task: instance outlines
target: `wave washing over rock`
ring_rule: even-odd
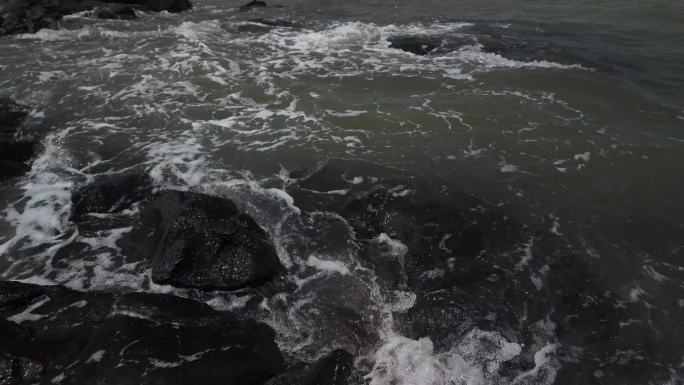
[[[254,1],[195,0],[33,1],[0,3],[0,383],[408,385],[677,384],[684,380],[684,225],[683,186],[677,167],[684,164],[683,46],[672,43],[684,34],[664,20],[651,26],[627,18],[632,5],[607,2],[611,14],[579,0],[552,7],[516,1],[505,9],[478,2],[409,1],[391,5],[372,2]]]

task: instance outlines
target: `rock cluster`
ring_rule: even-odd
[[[64,16],[85,11],[95,11],[95,17],[106,19],[135,19],[135,9],[147,12],[158,12],[162,11],[175,12],[180,12],[190,9],[192,6],[189,0],[9,0],[0,5],[0,36],[19,33],[33,33],[43,28],[54,28]]]

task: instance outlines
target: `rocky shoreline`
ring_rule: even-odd
[[[41,286],[11,281],[0,281],[0,383],[121,384],[139,383],[158,384],[294,384],[344,384],[353,371],[353,356],[342,349],[335,350],[313,363],[297,362],[287,365],[274,340],[276,334],[271,327],[227,310],[217,311],[204,303],[174,295],[147,293],[78,292],[61,286]],[[139,258],[151,267],[153,282],[205,291],[221,290],[226,291],[259,286],[270,281],[283,269],[268,236],[250,216],[240,212],[230,200],[190,192],[166,191],[147,195],[152,190],[145,176],[126,176],[86,186],[74,196],[74,208],[71,219],[84,233],[96,227],[120,224],[98,218],[98,214],[114,214],[135,204],[144,206],[139,220],[132,231],[119,242],[131,259]]]
[[[77,125],[73,136],[83,135],[63,148],[94,153],[76,156],[69,163],[58,200],[22,198],[6,209],[23,216],[22,205],[35,205],[33,216],[65,223],[57,232],[39,219],[11,241],[0,283],[0,385],[30,383],[317,385],[421,383],[412,374],[439,370],[472,376],[482,383],[509,384],[591,383],[587,379],[617,383],[646,383],[657,375],[660,382],[681,360],[677,316],[638,301],[647,293],[638,286],[629,292],[606,278],[614,268],[596,257],[582,223],[560,222],[548,211],[536,217],[536,197],[504,202],[475,189],[466,179],[446,181],[433,169],[421,174],[349,153],[325,154],[280,165],[271,177],[231,175],[226,164],[250,172],[271,154],[266,151],[244,161],[233,143],[166,131],[168,120],[158,122],[164,135],[145,141],[134,136],[150,128],[150,121],[119,119],[93,109],[94,121]],[[372,28],[372,42],[360,38],[352,48],[389,53],[381,58],[409,58],[423,64],[446,59],[462,50],[509,60],[556,62],[607,71],[611,68],[585,60],[580,52],[514,27],[469,25],[458,31]],[[164,41],[207,49],[201,34],[220,33],[211,49],[235,62],[219,68],[221,77],[197,71],[202,81],[220,80],[210,88],[223,96],[238,71],[247,71],[243,58],[220,52],[228,34],[239,38],[305,32],[307,43],[325,33],[261,0],[224,10],[230,21],[195,11],[187,19],[169,18]],[[188,0],[11,0],[0,5],[0,36],[55,28],[64,16],[85,11],[88,18],[133,20],[138,12],[182,12],[192,7]],[[37,184],[53,143],[32,130],[33,108],[0,97],[0,181],[9,191]],[[167,119],[180,119],[189,131],[237,130],[239,93],[221,101],[206,99],[208,113],[193,115],[192,127],[183,114],[169,109]],[[154,171],[156,158],[175,158],[178,171],[192,162],[204,163],[211,178],[176,183]],[[310,107],[335,122],[345,117],[372,126],[377,124],[362,107],[330,104]],[[249,124],[300,118],[269,103],[259,110],[249,98]],[[179,72],[144,91],[151,94],[168,90],[165,85],[189,85],[190,74]],[[503,157],[494,163],[508,179],[510,194],[523,174]],[[143,148],[118,164],[109,163],[113,152],[138,145]],[[195,63],[203,59],[175,48],[167,56]],[[160,155],[143,152],[159,142],[179,147]],[[79,20],[93,36],[87,43],[100,45],[93,19]],[[27,232],[44,232],[46,238],[24,248]],[[50,76],[52,61],[44,68],[28,68],[29,76]],[[334,137],[353,150],[358,137]],[[475,149],[472,140],[464,159],[492,149]],[[299,84],[313,100],[321,98],[303,81]],[[23,49],[25,36],[4,38]],[[59,129],[49,111],[44,127]],[[589,152],[573,156],[583,166],[588,162]],[[297,55],[287,51],[279,59],[279,66]],[[436,375],[431,384],[458,379]],[[117,130],[110,136],[96,136],[96,130]],[[364,32],[342,24],[352,37]],[[220,103],[230,111],[222,115],[213,110]],[[162,70],[153,62],[144,76]],[[169,100],[187,103],[172,90]],[[35,189],[51,189],[52,178]],[[213,160],[202,159],[211,145]],[[130,23],[109,23],[126,30]],[[105,99],[124,91],[118,86]],[[647,295],[658,306],[660,295]],[[388,381],[372,382],[373,373]],[[318,53],[320,46],[301,48]],[[151,52],[145,40],[140,51]],[[269,122],[278,128],[284,120]],[[39,210],[53,204],[56,210]]]
[[[136,19],[135,11],[154,12],[166,11],[175,13],[185,11],[193,7],[189,0],[52,0],[12,0],[0,5],[0,36],[21,33],[34,33],[43,28],[55,28],[60,20],[65,16],[86,11],[93,11],[96,17],[106,19]]]

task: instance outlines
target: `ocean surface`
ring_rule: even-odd
[[[0,184],[0,278],[43,284],[60,284],[79,290],[172,292],[262,320],[276,330],[278,344],[290,362],[311,361],[338,347],[355,354],[354,383],[377,385],[527,384],[682,384],[684,375],[684,2],[675,0],[463,1],[390,1],[272,0],[267,7],[238,13],[239,1],[194,0],[194,9],[178,14],[143,14],[135,21],[102,21],[83,14],[66,17],[57,29],[0,38],[0,93],[32,108],[22,135],[39,139],[42,147],[28,175]],[[70,221],[72,194],[95,180],[126,174],[147,175],[158,189],[190,190],[232,199],[270,234],[289,276],[283,290],[203,293],[153,284],[148,265],[128,261],[116,243],[131,227],[113,226],[80,233]],[[398,37],[429,39],[443,49],[421,56],[391,46]],[[136,207],[120,215],[135,217]],[[267,26],[252,19],[277,21]]]

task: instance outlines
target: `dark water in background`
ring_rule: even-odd
[[[45,148],[27,177],[1,186],[4,222],[0,228],[0,277],[63,285],[84,290],[173,290],[150,283],[148,266],[128,263],[115,244],[129,226],[80,235],[69,221],[72,191],[106,175],[148,173],[157,187],[187,189],[233,198],[273,236],[293,287],[278,293],[176,293],[207,300],[213,307],[243,312],[273,325],[288,359],[310,360],[338,346],[357,355],[358,380],[375,384],[538,384],[542,383],[681,384],[684,360],[684,177],[684,3],[675,1],[572,1],[566,2],[496,1],[289,1],[284,7],[236,13],[237,1],[195,0],[195,10],[177,15],[143,15],[135,22],[106,22],[85,17],[68,17],[59,29],[0,39],[0,92],[34,108],[24,134],[41,138]],[[420,56],[390,48],[388,37],[426,35],[448,41],[471,37],[478,40],[440,55]],[[245,31],[241,22],[256,17],[292,20],[297,26]],[[503,41],[508,49],[503,55],[487,52],[477,41]]]

